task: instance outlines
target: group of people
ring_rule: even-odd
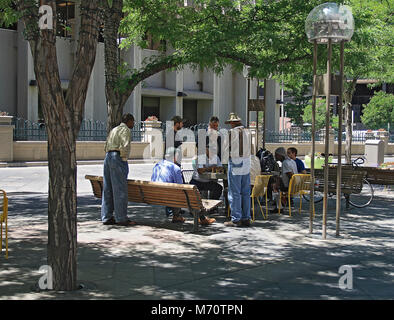
[[[229,118],[225,123],[231,126],[227,143],[223,144],[221,140],[222,136],[218,133],[219,119],[215,116],[210,118],[205,147],[205,153],[201,153],[193,163],[193,175],[190,184],[196,185],[200,191],[209,191],[210,199],[220,199],[224,188],[217,182],[204,177],[203,173],[222,166],[222,148],[228,148],[228,167],[227,171],[228,193],[228,200],[231,213],[231,219],[223,224],[230,227],[250,227],[251,215],[250,211],[251,203],[250,197],[251,191],[251,172],[253,172],[253,163],[250,151],[250,143],[247,144],[249,132],[245,128],[240,119],[235,113],[231,113]],[[112,129],[105,144],[105,152],[101,217],[103,224],[129,226],[135,225],[137,223],[127,218],[127,185],[128,165],[127,160],[130,150],[131,135],[130,130],[134,125],[134,117],[130,114],[124,114],[120,125]],[[180,149],[182,142],[175,139],[174,146],[167,147],[164,158],[155,164],[150,181],[181,184],[185,183],[180,166],[181,158]],[[297,151],[294,147],[289,149],[279,148],[275,150],[275,160],[282,162],[282,166],[279,180],[275,179],[270,182],[268,190],[269,196],[276,190],[287,191],[292,174],[306,172],[302,161],[297,158]],[[172,222],[184,223],[186,219],[182,215],[186,212],[178,208],[165,207],[165,211],[167,216],[172,218]],[[179,115],[172,118],[175,137],[178,131],[182,129],[184,120]],[[200,213],[199,224],[208,225],[214,223],[216,220]],[[273,212],[278,209],[274,208]]]

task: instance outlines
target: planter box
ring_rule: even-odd
[[[11,122],[13,118],[12,116],[0,116],[0,125],[11,125]]]

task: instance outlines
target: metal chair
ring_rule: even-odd
[[[254,204],[255,202],[255,198],[256,198],[260,208],[262,214],[264,219],[267,219],[268,215],[268,199],[267,192],[269,179],[271,178],[271,175],[259,175],[257,176],[256,176],[254,184],[251,195],[252,204],[253,216],[252,221],[255,221],[255,208]],[[259,197],[265,197],[266,203],[266,214],[264,214],[264,211],[261,205]]]
[[[0,252],[2,252],[3,234],[3,224],[5,224],[5,235],[6,253],[5,258],[8,259],[8,198],[6,193],[4,190],[0,190],[0,221],[1,227],[0,248]]]
[[[305,194],[309,194],[310,192],[311,175],[309,174],[294,174],[291,178],[289,182],[289,187],[287,192],[280,192],[279,209],[279,213],[280,215],[282,194],[284,194],[289,197],[288,198],[289,212],[289,216],[291,216],[291,206],[290,204],[291,200],[291,196],[298,195],[299,195],[300,198],[300,202],[299,213],[301,213],[302,205],[302,195]],[[316,212],[313,212],[313,217],[315,213]]]

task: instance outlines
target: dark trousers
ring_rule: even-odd
[[[210,195],[209,193],[210,199],[216,200],[219,200],[223,190],[222,186],[216,182],[212,181],[206,182],[202,182],[192,179],[189,183],[189,184],[196,185],[200,192],[203,191],[210,191]],[[200,211],[200,219],[204,221],[205,217]]]
[[[286,192],[288,191],[288,187],[285,187],[282,179],[278,176],[272,176],[269,180],[269,182],[267,188],[267,196],[271,201],[272,199],[273,185],[275,184],[280,187],[277,188],[282,192]]]
[[[193,179],[188,183],[195,185],[196,185],[200,192],[201,191],[209,191],[210,193],[210,199],[219,200],[223,190],[223,188],[221,185],[214,181],[205,182],[201,182]]]

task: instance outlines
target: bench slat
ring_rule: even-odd
[[[362,171],[357,171],[350,168],[344,167],[342,170],[341,188],[341,192],[349,194],[352,193],[360,193],[362,189],[363,184],[363,180],[366,176],[366,172]],[[337,177],[337,167],[330,167],[328,177],[328,192],[336,193]],[[317,190],[322,191],[324,190],[324,169],[315,169],[315,176],[316,184],[319,180]]]

